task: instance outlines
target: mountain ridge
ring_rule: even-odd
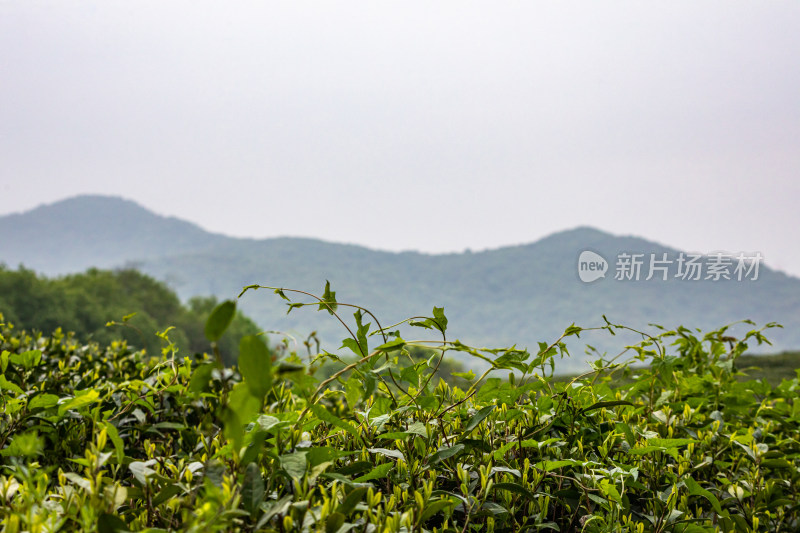
[[[429,252],[417,250],[387,250],[356,243],[333,241],[312,237],[301,236],[250,237],[234,236],[207,230],[198,224],[174,216],[158,214],[135,201],[117,195],[83,194],[40,205],[27,210],[0,215],[0,228],[10,222],[21,228],[30,227],[30,222],[43,213],[48,213],[49,217],[56,216],[62,220],[74,218],[76,214],[81,215],[100,206],[109,215],[118,216],[126,211],[139,213],[149,218],[188,228],[194,233],[203,234],[209,238],[243,242],[246,243],[287,240],[330,244],[338,246],[350,246],[375,252],[391,254],[415,254],[423,256],[448,256],[470,254],[479,254],[511,248],[526,247],[565,234],[576,232],[590,232],[606,236],[614,235],[588,225],[582,225],[557,231],[536,240],[524,243],[502,245],[485,249],[447,252]],[[58,228],[64,227],[60,222]]]
[[[584,327],[603,325],[602,317],[643,330],[651,321],[672,328],[680,325],[710,328],[747,318],[761,325],[774,321],[783,322],[786,329],[767,335],[776,340],[776,348],[800,348],[800,280],[762,265],[758,281],[622,281],[613,279],[613,258],[623,252],[676,254],[681,251],[633,235],[617,236],[585,225],[561,231],[530,243],[472,252],[434,254],[412,251],[393,252],[302,237],[242,238],[210,233],[195,224],[177,218],[160,216],[129,200],[96,195],[69,199],[20,214],[0,216],[0,233],[5,237],[0,253],[0,261],[8,265],[20,264],[52,276],[81,271],[89,267],[114,268],[133,266],[171,285],[184,300],[195,295],[213,294],[221,298],[234,298],[244,286],[256,283],[320,292],[328,279],[340,300],[372,309],[385,325],[444,306],[454,335],[467,343],[496,347],[515,344],[533,349],[539,340],[551,342],[573,322]],[[286,317],[285,301],[263,293],[245,295],[240,302],[243,310],[265,329],[296,332],[301,338],[316,329],[330,351],[337,349],[344,330],[326,314],[297,310]],[[585,249],[599,253],[610,263],[607,279],[585,284],[578,279],[578,254]],[[622,345],[618,339],[597,339],[592,335],[570,348],[580,354],[584,341],[610,351]],[[577,369],[573,360],[564,369]]]

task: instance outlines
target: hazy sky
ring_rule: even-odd
[[[800,276],[800,5],[799,1],[571,2],[332,2],[84,1],[0,0],[0,214],[18,212],[82,193],[114,194],[132,199],[159,213],[188,219],[209,230],[237,236],[307,236],[391,250],[457,251],[531,242],[556,231],[587,224],[616,234],[632,234],[691,251],[762,251],[767,265]]]

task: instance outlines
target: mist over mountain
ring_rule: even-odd
[[[339,301],[361,305],[373,311],[385,327],[410,316],[429,315],[433,306],[444,307],[449,320],[448,338],[479,346],[497,347],[515,345],[535,350],[539,341],[553,342],[572,322],[582,327],[603,326],[603,319],[655,333],[649,322],[673,328],[679,325],[708,329],[749,318],[761,326],[775,320],[786,327],[766,333],[775,345],[760,352],[800,348],[800,280],[760,265],[757,274],[752,269],[737,281],[735,258],[726,271],[729,279],[707,279],[714,258],[704,257],[698,262],[704,270],[699,280],[681,279],[677,271],[680,251],[637,237],[612,235],[586,226],[557,233],[529,244],[484,251],[436,255],[411,252],[396,253],[302,238],[241,239],[212,234],[189,222],[157,215],[131,201],[113,197],[81,196],[21,213],[0,217],[0,261],[15,269],[19,264],[50,276],[82,271],[90,267],[111,268],[133,266],[167,283],[183,298],[213,294],[221,298],[234,298],[245,285],[256,284],[302,289],[319,295],[328,279]],[[255,291],[242,296],[240,307],[264,329],[294,333],[299,339],[316,330],[329,351],[335,351],[346,332],[334,318],[307,308],[286,315],[285,302],[269,291]],[[613,337],[604,332],[587,332],[569,344],[574,357],[561,363],[561,371],[585,368],[581,356],[585,342],[614,355],[635,336]],[[578,257],[588,249],[607,261],[605,276],[588,283],[578,277]],[[615,279],[615,268],[623,254],[642,254],[639,279]],[[667,281],[657,269],[648,282],[650,254],[660,260],[666,252]],[[419,338],[418,330],[402,330],[405,338]],[[746,332],[751,326],[734,327],[733,334]]]

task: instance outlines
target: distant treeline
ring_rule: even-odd
[[[74,332],[82,340],[93,340],[103,345],[115,340],[125,340],[131,346],[146,349],[149,354],[158,355],[165,342],[155,334],[173,325],[169,337],[184,355],[210,351],[210,344],[204,334],[205,321],[217,302],[215,297],[194,297],[184,306],[175,293],[163,283],[133,269],[105,270],[91,269],[84,273],[54,278],[43,277],[23,267],[15,271],[0,265],[0,310],[6,323],[12,324],[17,328],[49,334],[59,328],[66,332]],[[219,341],[219,348],[226,363],[231,364],[236,361],[239,340],[243,335],[257,334],[260,330],[254,321],[238,312],[226,335]],[[106,325],[111,321],[126,325]],[[132,314],[126,321],[122,319]]]

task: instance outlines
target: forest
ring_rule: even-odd
[[[164,341],[156,334],[171,327],[170,338],[181,353],[192,354],[208,350],[208,342],[203,333],[205,319],[218,302],[215,297],[193,297],[184,305],[167,285],[133,269],[102,270],[90,269],[83,273],[51,278],[45,277],[23,267],[11,270],[0,265],[0,311],[7,322],[25,330],[42,332],[48,335],[58,330],[74,333],[79,340],[107,344],[123,340],[152,354],[160,354]],[[220,341],[218,348],[227,364],[235,363],[238,351],[238,343],[241,336],[257,334],[260,330],[253,320],[238,312],[231,323],[229,335]]]

